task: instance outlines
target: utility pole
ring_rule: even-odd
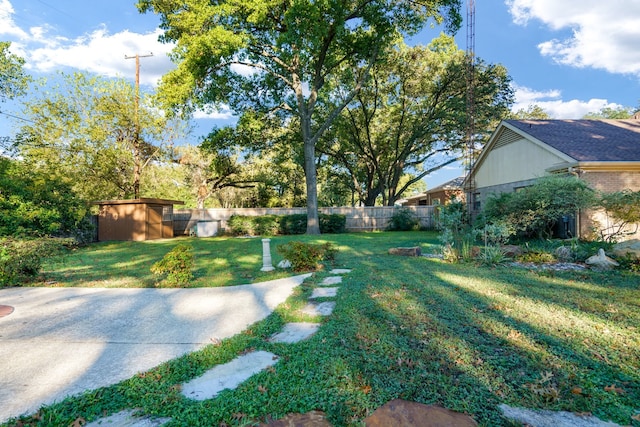
[[[142,165],[140,139],[139,140],[140,132],[139,116],[140,80],[140,58],[150,57],[154,54],[150,52],[149,54],[143,55],[137,54],[130,56],[125,55],[125,59],[135,59],[135,65],[136,69],[135,78],[135,97],[134,101],[135,107],[135,126],[133,146],[134,150],[134,179],[133,183],[134,189],[134,198],[138,199],[140,195],[140,181]]]

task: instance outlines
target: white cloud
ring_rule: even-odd
[[[525,87],[515,85],[515,96],[516,100],[512,108],[514,112],[520,110],[527,110],[529,106],[536,105],[543,109],[551,118],[558,119],[578,119],[589,113],[597,112],[606,107],[614,109],[621,107],[621,105],[609,102],[605,99],[599,99],[595,98],[587,101],[573,99],[573,100],[566,101],[561,99],[561,90],[536,91]]]
[[[167,55],[172,46],[158,42],[159,30],[145,34],[134,33],[127,30],[110,35],[106,28],[101,28],[73,40],[59,39],[54,43],[29,50],[27,58],[27,67],[43,73],[47,73],[60,68],[69,67],[109,77],[130,77],[135,75],[135,59],[125,59],[125,56],[146,55],[153,53],[152,57],[140,58],[140,83],[156,85],[162,75],[172,68],[172,64]]]
[[[25,39],[29,37],[28,33],[23,30],[16,25],[13,19],[13,16],[15,12],[11,3],[7,0],[0,0],[0,35],[5,36],[10,36],[15,37],[19,39]]]
[[[233,118],[233,112],[228,106],[224,106],[221,108],[210,111],[205,111],[199,110],[195,111],[193,115],[194,119],[202,119],[225,120],[229,120]]]
[[[515,23],[526,26],[531,20],[538,20],[545,24],[553,31],[571,32],[564,39],[556,38],[541,42],[538,46],[540,53],[551,58],[558,63],[575,67],[601,69],[613,73],[640,75],[640,50],[636,47],[640,36],[640,1],[618,0],[592,0],[570,1],[546,0],[506,0]]]
[[[4,39],[12,42],[11,51],[25,59],[25,68],[40,73],[48,73],[52,71],[70,68],[97,74],[108,77],[120,77],[133,78],[135,74],[135,59],[125,59],[125,56],[145,55],[152,52],[154,57],[140,58],[140,84],[157,85],[161,77],[173,67],[168,55],[174,45],[159,43],[158,38],[163,31],[159,29],[143,34],[125,30],[111,35],[105,26],[99,27],[93,31],[71,39],[58,35],[53,27],[47,24],[25,28],[20,28],[13,19],[15,12],[9,0],[0,0],[0,36]]]

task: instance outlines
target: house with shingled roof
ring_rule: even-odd
[[[459,177],[446,182],[429,190],[407,198],[399,202],[403,206],[425,206],[446,204],[453,199],[464,202],[465,198],[465,194],[463,188],[464,177]]]
[[[612,192],[625,190],[640,191],[640,120],[505,120],[500,123],[483,149],[465,180],[464,185],[472,215],[477,215],[490,195],[515,191],[533,184],[538,178],[551,174],[571,174],[588,183],[592,189],[603,192]],[[567,235],[588,238],[595,228],[606,227],[609,220],[603,212],[579,212],[566,227]]]

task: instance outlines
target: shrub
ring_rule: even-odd
[[[319,217],[320,224],[320,229],[322,233],[328,233],[332,234],[343,233],[346,231],[346,216],[341,214],[320,214]],[[305,216],[305,229],[306,227],[306,214]]]
[[[419,220],[415,216],[414,212],[407,208],[397,208],[394,213],[389,222],[386,230],[393,231],[406,231],[413,230],[419,227]]]
[[[229,219],[227,223],[229,229],[233,235],[255,235],[255,224],[252,217],[239,215],[232,215]]]
[[[604,240],[610,242],[615,241],[621,237],[632,234],[637,230],[638,224],[640,224],[640,191],[633,192],[629,190],[618,191],[601,195],[599,203],[605,210],[607,214],[612,220],[609,227],[603,228],[600,232],[600,237]]]
[[[488,223],[505,222],[513,225],[518,234],[525,237],[536,236],[540,238],[551,237],[556,222],[563,216],[575,214],[578,210],[593,206],[595,202],[595,193],[584,181],[571,177],[546,177],[538,180],[535,184],[520,191],[512,193],[503,193],[497,196],[489,198],[483,212],[485,219]]]
[[[275,215],[265,215],[263,216],[253,217],[254,229],[254,234],[262,236],[272,236],[276,235],[280,233],[280,218]]]
[[[487,223],[483,226],[477,227],[474,231],[477,236],[483,241],[485,245],[503,245],[509,242],[510,238],[516,234],[516,230],[513,224],[503,221],[496,221],[493,223]]]
[[[524,253],[516,257],[517,261],[524,262],[529,262],[538,264],[539,263],[551,263],[556,261],[555,256],[551,253],[541,250],[531,250]]]
[[[72,240],[68,239],[52,238],[26,239],[5,238],[0,240],[0,287],[13,286],[19,285],[35,278],[40,272],[44,259],[53,255],[57,254],[66,246],[72,244]]]
[[[192,271],[194,266],[193,246],[182,243],[177,245],[163,257],[163,259],[153,264],[151,268],[151,272],[156,275],[166,275],[165,284],[172,286],[182,286],[186,285],[193,280],[194,276]]]
[[[278,245],[276,249],[278,253],[291,262],[294,271],[300,271],[317,270],[322,268],[321,261],[333,261],[338,250],[329,242],[322,244],[312,244],[296,241],[292,241],[285,244]]]
[[[292,214],[290,215],[285,215],[280,218],[280,230],[281,234],[286,235],[294,235],[303,234],[306,232],[307,224],[307,214]]]
[[[235,215],[231,216],[228,222],[228,227],[233,235],[249,235],[254,236],[261,235],[265,236],[282,235],[290,235],[305,234],[307,227],[307,214],[292,214],[290,215],[275,215],[249,216]],[[320,229],[322,233],[341,233],[346,231],[346,216],[337,214],[319,214],[319,221]]]

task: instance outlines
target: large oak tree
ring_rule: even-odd
[[[381,59],[383,53],[403,35],[416,33],[432,20],[439,24],[445,22],[449,30],[456,30],[460,24],[460,0],[389,1],[381,0],[139,0],[138,7],[143,12],[154,12],[160,15],[164,30],[163,41],[177,43],[173,53],[177,68],[163,78],[161,89],[165,100],[183,112],[228,103],[237,113],[249,108],[296,117],[298,121],[304,153],[308,219],[307,234],[319,234],[315,144],[366,82],[370,68]],[[336,74],[349,73],[357,76],[346,93],[335,92],[326,82]],[[322,103],[334,106],[330,109],[316,108]]]
[[[441,35],[426,46],[407,47],[401,44],[393,49],[371,72],[370,84],[359,92],[318,146],[319,150],[328,156],[330,162],[338,171],[347,173],[362,203],[372,207],[380,196],[384,205],[393,206],[408,188],[429,174],[461,158],[467,146],[467,58],[465,52],[457,48],[452,36]],[[489,134],[497,122],[506,115],[513,98],[509,77],[504,66],[488,65],[477,59],[474,71],[474,106],[476,131]]]

